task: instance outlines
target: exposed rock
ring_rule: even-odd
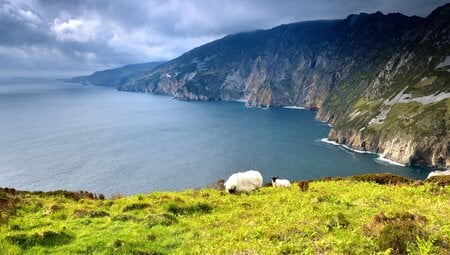
[[[398,136],[392,137],[381,133],[375,134],[352,130],[353,129],[340,131],[332,129],[329,134],[329,140],[345,145],[351,148],[363,151],[368,151],[378,153],[383,157],[405,165],[424,165],[440,167],[446,167],[450,166],[450,142],[434,138],[424,139],[418,142],[410,138]]]

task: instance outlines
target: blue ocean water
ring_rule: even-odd
[[[28,190],[53,190],[57,189],[82,190],[107,194],[117,193],[130,194],[160,190],[182,190],[188,188],[204,187],[220,178],[226,179],[231,173],[241,170],[256,169],[262,172],[264,178],[268,183],[270,175],[276,175],[293,180],[318,178],[328,176],[343,176],[370,173],[390,172],[414,178],[425,178],[428,171],[407,167],[402,167],[376,161],[377,155],[357,153],[319,141],[327,135],[330,127],[314,119],[315,111],[276,108],[268,110],[244,107],[243,103],[231,102],[189,102],[173,100],[169,97],[135,93],[119,92],[113,89],[41,79],[10,79],[0,81],[0,187],[11,187]]]

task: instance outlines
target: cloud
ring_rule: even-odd
[[[369,0],[365,1],[353,0],[346,1],[336,0],[286,0],[282,1],[268,0],[229,0],[225,1],[213,0],[151,0],[147,1],[131,0],[62,0],[58,1],[38,0],[0,0],[0,67],[4,73],[13,70],[25,72],[30,71],[60,72],[69,70],[73,72],[85,72],[132,63],[166,60],[176,57],[193,48],[205,43],[219,38],[227,34],[250,30],[269,28],[280,24],[304,20],[344,18],[352,13],[381,11],[385,13],[392,12],[400,12],[410,15],[426,16],[432,10],[447,1],[435,0]]]
[[[64,19],[58,18],[54,19],[53,25],[51,26],[51,30],[55,35],[57,40],[62,41],[69,41],[88,42],[97,39],[97,37],[101,32],[101,20],[98,14],[92,14],[92,16],[88,18],[84,17]]]

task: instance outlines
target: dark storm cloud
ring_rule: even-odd
[[[64,0],[59,1],[45,0],[26,0],[12,1],[0,0],[0,71],[4,74],[12,70],[57,71],[87,71],[130,63],[164,60],[175,57],[192,48],[230,33],[272,27],[280,24],[304,20],[345,18],[349,14],[353,13],[381,11],[385,13],[400,12],[409,15],[426,16],[436,7],[447,2],[438,0],[369,0],[363,1],[355,0],[349,1],[327,0],[245,0],[226,0],[222,1],[206,0],[185,1],[181,0],[120,1]]]

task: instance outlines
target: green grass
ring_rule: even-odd
[[[303,193],[295,183],[289,189],[278,189],[266,187],[254,192],[235,195],[213,189],[191,190],[180,192],[155,192],[116,199],[98,200],[83,198],[78,200],[56,193],[51,195],[23,193],[11,194],[7,196],[18,201],[7,219],[0,223],[0,253],[7,254],[390,254],[402,254],[406,252],[414,254],[444,254],[449,252],[450,226],[450,187],[427,183],[423,185],[406,184],[402,178],[394,180],[401,185],[384,185],[360,181],[369,180],[384,184],[385,177],[372,178],[363,176],[352,180],[311,181]]]
[[[425,105],[416,102],[402,103],[396,104],[392,107],[383,124],[374,127],[386,133],[398,133],[400,130],[403,134],[412,135],[417,139],[430,136],[443,137],[447,136],[450,125],[450,118],[446,118],[450,111],[449,112],[450,99],[446,99],[438,102]]]

